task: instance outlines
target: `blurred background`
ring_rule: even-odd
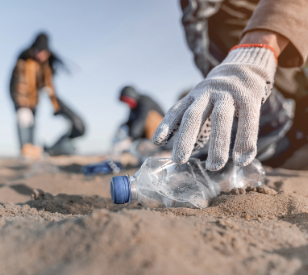
[[[81,1],[77,0],[47,1],[29,0],[25,2],[19,1],[4,1],[0,13],[1,30],[0,43],[1,50],[0,75],[0,123],[1,127],[0,144],[0,156],[15,156],[19,154],[16,120],[13,105],[9,95],[9,80],[17,58],[21,51],[30,46],[38,32],[43,31],[49,33],[51,49],[63,59],[70,69],[70,74],[61,71],[55,76],[54,83],[57,94],[84,119],[87,128],[86,135],[76,140],[77,154],[102,154],[109,149],[111,140],[120,124],[126,120],[130,109],[118,101],[119,91],[124,85],[133,85],[141,92],[149,95],[159,103],[165,111],[175,102],[181,92],[199,82],[201,77],[193,62],[192,54],[188,51],[181,22],[181,13],[178,1],[159,0],[155,1],[119,0],[112,1],[100,0]],[[37,112],[36,143],[40,145],[50,145],[66,129],[65,120],[60,117],[54,117],[52,107],[47,95],[41,97]]]

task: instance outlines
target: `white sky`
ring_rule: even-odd
[[[165,111],[174,103],[179,93],[201,81],[201,75],[194,65],[192,55],[187,47],[181,23],[181,11],[177,0],[157,0],[153,1],[135,0],[90,0],[86,1],[70,0],[41,1],[36,0],[2,1],[0,12],[0,143],[0,156],[16,156],[18,152],[16,125],[12,102],[9,96],[9,79],[18,54],[33,42],[34,35],[40,31],[47,31],[51,38],[51,48],[67,62],[72,71],[70,75],[62,71],[55,77],[55,84],[58,95],[84,118],[87,126],[87,134],[76,142],[80,154],[99,154],[109,149],[111,139],[120,123],[126,120],[129,111],[127,107],[118,101],[119,89],[124,85],[132,84],[142,92],[150,95],[160,103]],[[49,99],[42,96],[38,110],[36,138],[37,144],[52,144],[65,130],[65,121],[52,115],[53,111]]]

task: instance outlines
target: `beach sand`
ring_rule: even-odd
[[[308,274],[308,171],[301,171],[267,168],[266,187],[251,192],[235,191],[223,194],[214,199],[208,208],[202,210],[178,208],[146,209],[137,204],[116,206],[112,204],[109,192],[110,175],[86,178],[80,171],[82,165],[101,161],[101,157],[57,157],[41,163],[34,163],[13,159],[0,159],[0,260],[1,274],[241,274]],[[137,170],[133,169],[122,173],[132,175]],[[307,169],[308,163],[301,162],[301,169]]]

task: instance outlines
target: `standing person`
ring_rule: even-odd
[[[306,80],[303,73],[297,69],[305,63],[308,52],[308,18],[308,2],[304,0],[291,1],[284,0],[181,0],[183,15],[182,21],[185,31],[188,44],[194,55],[195,62],[205,78],[190,93],[171,108],[154,134],[153,142],[158,146],[165,145],[177,131],[172,157],[177,164],[186,162],[194,150],[204,146],[209,141],[206,165],[208,170],[218,170],[223,167],[232,153],[234,163],[239,166],[247,166],[257,155],[263,162],[274,167],[281,165],[294,151],[307,142],[308,132],[305,125],[308,119],[303,97],[307,98]],[[296,99],[297,107],[294,112],[294,104],[285,97]]]
[[[159,105],[152,99],[148,96],[139,94],[134,88],[130,86],[126,86],[121,90],[119,99],[130,107],[130,113],[127,122],[122,125],[128,126],[128,134],[131,139],[134,140],[142,138],[146,138],[152,140],[154,132],[162,120],[164,115],[164,113]]]
[[[59,99],[56,95],[53,83],[53,77],[58,66],[63,64],[62,60],[57,57],[49,48],[48,37],[45,33],[40,33],[30,47],[22,52],[19,56],[13,71],[10,83],[10,92],[14,105],[16,113],[20,148],[23,155],[36,158],[40,155],[42,151],[41,147],[34,145],[34,135],[36,110],[39,100],[39,91],[43,89],[48,95],[53,106],[55,115],[61,115],[67,118],[72,123],[67,133],[56,142],[57,148],[61,147],[62,151],[58,149],[59,154],[73,153],[72,146],[68,146],[68,140],[84,134],[84,125],[81,119]]]

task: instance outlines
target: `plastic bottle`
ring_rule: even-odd
[[[120,204],[136,202],[149,207],[181,207],[204,208],[208,206],[210,200],[221,192],[235,188],[261,185],[263,183],[265,172],[261,164],[258,160],[254,160],[251,164],[245,167],[236,167],[230,160],[224,168],[216,172],[210,172],[205,170],[205,163],[197,159],[191,159],[183,165],[179,165],[166,158],[149,157],[143,164],[138,172],[132,176],[121,176],[113,177],[110,184],[111,194],[112,199],[115,204]]]

